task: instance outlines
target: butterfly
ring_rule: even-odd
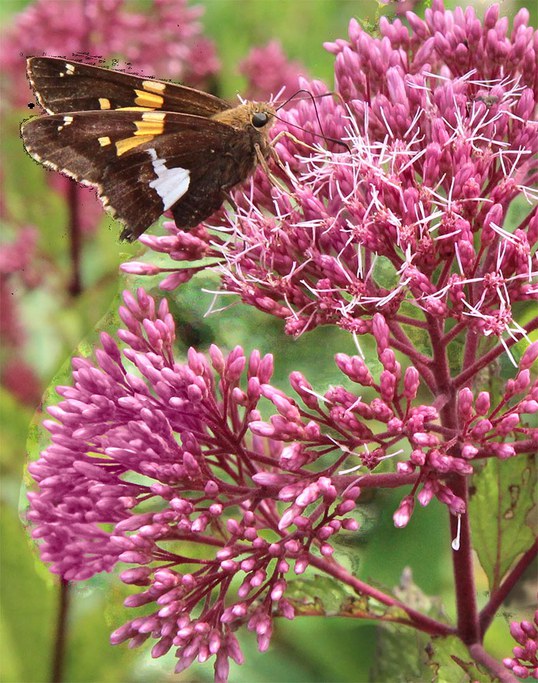
[[[39,102],[48,114],[27,120],[22,126],[21,135],[27,152],[37,161],[78,181],[96,188],[105,208],[125,225],[120,238],[134,241],[166,211],[171,211],[177,227],[187,229],[196,226],[222,206],[231,189],[248,178],[273,153],[268,132],[275,121],[276,109],[269,104],[247,101],[234,107],[216,96],[189,87],[59,58],[33,57],[27,60],[28,78]]]

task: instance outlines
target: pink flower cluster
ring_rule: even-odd
[[[379,360],[383,368],[377,382],[371,374],[367,364],[360,356],[336,355],[336,362],[341,372],[362,389],[356,392],[342,386],[331,387],[324,395],[317,395],[307,379],[297,372],[291,374],[290,383],[309,410],[301,410],[293,399],[274,389],[266,390],[264,394],[275,406],[278,412],[269,422],[254,422],[249,426],[254,433],[293,444],[286,453],[286,461],[281,461],[281,466],[297,471],[337,445],[341,455],[334,458],[326,473],[333,475],[355,458],[358,462],[350,471],[363,467],[372,470],[383,460],[403,452],[409,455],[399,460],[395,469],[401,474],[415,475],[412,493],[405,497],[394,515],[395,526],[402,527],[409,521],[416,498],[425,507],[435,495],[455,515],[465,513],[465,503],[442,481],[451,474],[469,475],[473,472],[472,461],[493,457],[504,459],[523,452],[534,452],[538,446],[538,429],[527,426],[528,416],[538,413],[538,380],[532,381],[529,369],[538,357],[538,342],[531,344],[522,356],[516,377],[506,382],[500,401],[493,406],[489,392],[483,391],[475,397],[467,386],[459,391],[457,402],[457,426],[446,428],[441,418],[443,404],[424,404],[417,398],[425,393],[418,370],[410,365],[404,373],[393,351],[388,347],[389,329],[382,315],[375,314],[369,331],[375,338]],[[375,396],[369,401],[363,394],[373,391]]]
[[[306,76],[306,68],[298,62],[290,61],[287,57],[278,41],[274,40],[262,47],[253,48],[247,57],[240,63],[239,70],[248,80],[248,88],[244,95],[250,99],[261,101],[269,100],[271,96],[275,97],[283,89],[285,98],[290,96],[300,87],[300,76]]]
[[[287,130],[302,142],[280,137],[275,150],[286,172],[276,169],[281,182],[274,186],[260,169],[249,193],[234,195],[239,210],[211,223],[225,232],[211,235],[211,251],[217,258],[223,291],[237,293],[244,302],[284,319],[288,334],[298,334],[322,324],[336,324],[350,331],[359,331],[364,317],[380,311],[392,320],[419,326],[430,318],[454,321],[451,338],[470,330],[479,336],[519,336],[522,332],[514,318],[514,307],[538,297],[536,246],[538,231],[536,200],[538,130],[534,116],[538,86],[538,34],[527,26],[528,11],[519,11],[510,34],[497,6],[490,7],[481,22],[471,8],[446,11],[438,0],[422,19],[409,12],[410,30],[398,20],[391,24],[381,19],[381,38],[371,37],[352,19],[349,39],[326,45],[335,55],[336,98],[308,99],[281,113],[288,123],[275,125],[275,135]],[[175,244],[184,238],[172,224],[166,225],[170,237],[141,239],[152,248],[169,253],[172,260],[189,260]],[[327,91],[321,84],[310,84],[314,97]],[[164,288],[175,286],[171,275],[163,284]],[[195,238],[204,243],[206,232]]]
[[[34,370],[24,358],[23,351],[26,340],[26,336],[18,306],[21,297],[39,284],[41,278],[34,264],[37,238],[37,231],[28,225],[20,229],[13,242],[0,244],[0,342],[4,351],[0,364],[0,383],[20,401],[36,407],[41,397],[42,387]]]
[[[174,360],[175,327],[165,299],[159,305],[141,289],[136,298],[126,291],[120,317],[126,326],[117,333],[126,346],[122,352],[110,335],[102,334],[95,362],[82,357],[73,360],[73,385],[56,389],[64,400],[48,409],[54,419],[44,422],[53,442],[29,469],[40,490],[29,494],[34,537],[40,539],[42,559],[51,564],[51,570],[70,580],[82,580],[120,564],[135,565],[121,572],[122,581],[145,589],[129,597],[126,604],[133,607],[155,603],[155,612],[132,620],[113,634],[113,643],[129,639],[137,646],[151,636],[158,641],[151,652],[158,657],[176,645],[179,672],[193,661],[216,655],[216,680],[226,681],[228,657],[241,662],[241,654],[233,632],[241,623],[257,633],[260,650],[268,648],[273,615],[294,616],[294,606],[284,598],[288,574],[301,574],[312,564],[328,571],[338,566],[332,539],[340,532],[358,530],[353,512],[362,487],[414,484],[413,493],[405,497],[395,515],[396,526],[406,525],[416,496],[423,506],[435,495],[455,514],[464,513],[465,505],[442,480],[450,473],[469,474],[475,458],[509,457],[517,452],[537,450],[538,430],[525,427],[525,414],[538,412],[538,381],[531,385],[528,368],[538,355],[538,341],[530,346],[521,359],[519,375],[507,383],[502,401],[494,407],[486,391],[475,396],[465,389],[458,394],[459,428],[452,430],[440,426],[436,409],[419,401],[420,377],[412,367],[403,372],[388,344],[388,329],[381,315],[373,316],[372,329],[383,369],[377,382],[361,358],[337,354],[338,369],[361,390],[359,394],[339,385],[319,396],[305,377],[295,371],[289,379],[299,401],[269,384],[274,360],[253,351],[248,358],[239,346],[226,356],[214,345],[207,358],[191,349],[185,365]],[[394,474],[367,475],[384,457],[402,450],[411,453]],[[277,412],[268,422],[261,419],[261,399],[270,401]],[[364,390],[376,392],[371,400],[361,397]],[[231,580],[239,574],[242,582],[236,587]],[[202,604],[202,613],[195,617],[193,611]]]
[[[257,633],[261,650],[269,646],[272,615],[294,616],[293,606],[283,598],[288,572],[302,574],[317,554],[329,558],[334,550],[329,541],[338,531],[358,529],[351,514],[360,491],[348,478],[330,480],[335,468],[312,467],[320,454],[286,447],[283,441],[262,435],[258,402],[266,395],[288,415],[291,402],[269,385],[274,359],[252,352],[248,358],[239,347],[226,357],[214,346],[207,358],[191,349],[185,366],[173,360],[175,326],[164,299],[159,306],[141,289],[136,298],[126,292],[120,315],[126,327],[117,333],[126,346],[122,354],[113,338],[103,333],[95,362],[83,357],[73,360],[74,385],[56,389],[64,400],[48,409],[55,419],[44,422],[53,442],[29,469],[40,490],[29,494],[31,508],[28,516],[34,526],[33,536],[41,540],[41,555],[54,572],[70,580],[83,580],[98,572],[111,570],[117,563],[135,565],[122,573],[123,582],[147,588],[126,601],[132,607],[155,602],[156,612],[133,620],[113,634],[113,643],[129,639],[136,645],[151,637],[158,639],[152,654],[159,657],[174,645],[178,648],[178,672],[198,657],[202,661],[216,654],[217,681],[226,679],[227,658],[242,659],[233,631],[241,623]],[[243,580],[237,589],[230,582],[241,572]],[[199,617],[190,614],[200,603],[205,605]],[[306,427],[305,435],[315,437],[319,430]]]

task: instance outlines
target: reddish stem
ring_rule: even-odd
[[[452,551],[456,598],[458,634],[464,643],[468,645],[479,643],[481,639],[478,617],[472,555],[471,533],[468,513],[461,515],[461,526],[458,530],[458,518],[450,514],[451,537],[460,539],[459,549]],[[467,511],[469,506],[468,493],[468,481],[466,477],[455,475],[451,478],[449,485],[454,494],[464,500]]]
[[[504,346],[500,343],[488,352],[482,356],[472,365],[463,370],[453,381],[456,388],[463,386],[467,383],[467,381],[496,359],[500,355],[505,351],[505,348],[509,348],[519,341],[512,338],[506,340]],[[525,325],[525,330],[528,334],[538,328],[538,316]]]
[[[360,595],[364,595],[368,596],[384,605],[397,608],[405,612],[411,621],[409,625],[432,636],[446,636],[454,634],[454,629],[447,625],[423,614],[409,607],[395,598],[361,581],[351,574],[341,566],[333,561],[313,556],[310,556],[310,564],[331,576],[348,585]]]
[[[469,651],[476,662],[480,663],[490,671],[500,683],[518,683],[518,679],[498,661],[484,650],[483,646],[477,643],[469,646]]]
[[[451,539],[459,538],[459,548],[452,553],[456,599],[457,627],[458,635],[466,645],[480,642],[480,634],[472,558],[471,530],[468,511],[460,518],[450,514]],[[434,356],[433,368],[439,390],[445,392],[448,398],[440,413],[442,426],[456,431],[458,425],[456,400],[450,373],[446,349],[443,345],[438,323],[431,318],[430,334]],[[463,500],[467,511],[469,502],[467,477],[452,474],[447,483],[454,494]],[[474,345],[472,341],[466,350],[465,359],[471,361]]]
[[[346,488],[351,485],[355,484],[362,488],[386,488],[390,489],[413,485],[417,480],[420,474],[416,473],[405,474],[399,473],[386,473],[382,474],[348,475],[338,475],[335,479],[336,482],[346,481]]]
[[[417,351],[403,331],[400,326],[391,321],[387,321],[393,337],[391,339],[391,346],[395,349],[406,355],[413,363],[423,379],[428,386],[431,392],[435,392],[435,387],[434,376],[430,369],[431,359]]]

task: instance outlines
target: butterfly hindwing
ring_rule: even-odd
[[[22,135],[27,150],[36,160],[81,182],[95,186],[108,209],[126,225],[121,237],[134,240],[165,211],[171,210],[181,226],[192,227],[207,217],[222,204],[225,190],[240,181],[242,170],[229,162],[229,150],[242,144],[242,134],[233,127],[208,118],[171,112],[89,111],[45,116],[30,120],[23,126]]]
[[[83,111],[106,111],[127,108],[145,109],[176,112],[208,117],[228,109],[230,105],[223,100],[210,94],[170,82],[156,80],[59,58],[45,57],[32,57],[27,60],[27,71],[30,82],[38,97],[40,103],[49,114]]]

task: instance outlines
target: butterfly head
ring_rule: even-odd
[[[274,123],[276,112],[273,106],[267,103],[246,101],[245,103],[220,113],[213,117],[236,128],[254,132],[255,131],[263,135],[267,133]]]

